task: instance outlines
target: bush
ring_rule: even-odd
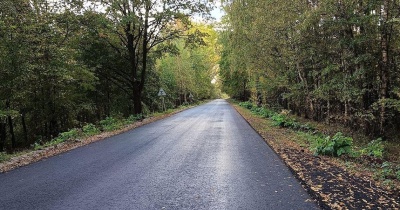
[[[57,138],[52,141],[53,142],[58,142],[56,143],[64,142],[70,140],[74,140],[80,137],[80,130],[75,128],[73,129],[72,129],[66,132],[61,133]]]
[[[379,138],[377,139],[372,141],[364,148],[360,150],[361,155],[373,156],[378,158],[382,158],[383,156],[384,150],[384,146],[381,138]]]
[[[332,138],[328,136],[324,138],[321,137],[317,138],[312,149],[314,150],[316,156],[317,155],[340,156],[344,154],[351,154],[352,150],[352,141],[353,141],[351,137],[345,137],[341,132],[337,132]]]
[[[190,106],[190,103],[189,102],[185,102],[181,104],[181,107],[185,107]]]
[[[263,108],[261,112],[260,111],[260,115],[264,117],[265,118],[269,118],[273,116],[274,114],[274,112],[268,109]]]
[[[129,124],[143,119],[143,115],[142,114],[139,114],[135,115],[131,115],[124,121],[128,124]]]
[[[274,121],[273,125],[288,128],[299,129],[301,126],[301,124],[297,122],[292,118],[289,117],[289,116],[282,114],[273,114],[275,115],[271,116],[271,121],[272,119]]]
[[[34,149],[32,150],[39,150],[43,148],[44,146],[41,144],[37,142],[36,142],[30,146]]]
[[[273,125],[275,126],[279,126],[283,127],[284,124],[286,120],[285,116],[281,114],[276,114],[272,116],[271,115],[271,120],[275,121],[274,122]]]
[[[316,129],[311,125],[307,123],[303,125],[300,125],[299,130],[308,131],[315,131]]]
[[[84,126],[83,126],[82,130],[85,136],[92,136],[100,133],[100,130],[94,125],[90,123],[88,124]]]
[[[112,117],[108,117],[105,119],[100,121],[100,124],[103,131],[113,131],[120,128],[121,127],[121,123],[119,121]]]
[[[2,162],[6,161],[10,159],[10,155],[8,155],[8,154],[4,152],[0,152],[0,162]]]
[[[250,101],[245,101],[247,102],[240,102],[239,105],[240,106],[244,107],[248,109],[250,109],[254,106],[253,105]]]

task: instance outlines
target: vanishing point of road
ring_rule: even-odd
[[[280,159],[263,140],[225,100],[215,100],[209,103],[187,110],[170,117],[135,129],[127,132],[18,169],[0,175],[0,209],[30,209],[57,209],[180,209],[319,209]]]

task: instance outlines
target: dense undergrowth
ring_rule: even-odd
[[[254,114],[262,117],[271,120],[273,126],[277,126],[290,129],[297,133],[300,143],[310,149],[316,156],[321,155],[337,157],[346,162],[349,167],[354,167],[351,162],[363,163],[367,169],[373,172],[373,177],[375,180],[383,182],[387,186],[394,185],[393,181],[400,181],[400,165],[397,163],[388,161],[385,157],[387,156],[387,143],[380,138],[373,140],[368,143],[363,145],[353,140],[353,138],[345,135],[341,132],[337,132],[333,135],[329,135],[319,130],[314,126],[309,123],[300,123],[295,117],[290,115],[288,111],[284,110],[279,112],[263,107],[256,106],[252,103],[247,101],[248,102],[240,102],[239,105],[249,110]]]

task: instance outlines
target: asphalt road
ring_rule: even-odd
[[[113,137],[0,175],[0,209],[58,209],[204,209],[318,209],[315,203],[309,201],[309,196],[278,157],[236,111],[225,100],[216,100],[209,103],[180,113],[170,117]]]

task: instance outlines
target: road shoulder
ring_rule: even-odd
[[[103,132],[97,135],[91,136],[84,138],[73,140],[66,141],[53,146],[47,147],[42,149],[30,151],[24,151],[11,158],[12,159],[0,163],[0,173],[4,173],[20,167],[28,165],[42,160],[54,156],[61,154],[80,147],[111,137],[117,135],[121,134],[141,126],[169,117],[176,114],[196,106],[185,107],[179,108],[171,112],[163,113],[156,116],[149,117],[144,119],[125,126],[123,128],[109,132]]]
[[[400,199],[398,193],[388,192],[386,190],[374,185],[373,181],[369,180],[361,175],[357,176],[349,172],[334,161],[327,157],[314,156],[307,148],[296,143],[294,139],[296,136],[294,132],[290,130],[271,126],[271,123],[266,119],[254,115],[248,110],[233,104],[234,107],[247,121],[263,138],[272,149],[278,154],[311,196],[317,200],[320,206],[324,209],[400,209]]]

